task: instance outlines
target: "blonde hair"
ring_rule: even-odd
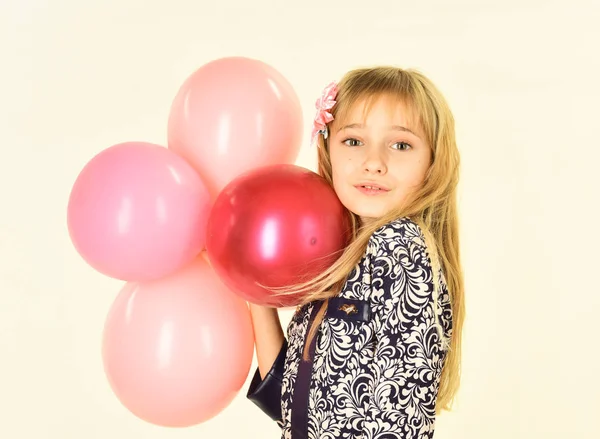
[[[281,290],[283,294],[305,294],[303,304],[320,299],[324,301],[309,331],[304,350],[304,358],[308,359],[310,345],[326,312],[329,298],[338,295],[344,286],[347,277],[363,257],[370,237],[379,228],[398,218],[407,217],[416,222],[423,232],[429,252],[434,274],[434,299],[438,292],[436,278],[443,271],[450,296],[453,318],[450,340],[445,343],[449,349],[442,372],[436,407],[436,411],[450,410],[460,384],[461,344],[464,315],[464,290],[459,247],[459,231],[456,198],[460,160],[455,137],[454,119],[447,103],[441,93],[429,79],[416,70],[384,66],[380,67],[356,69],[347,73],[338,84],[337,103],[331,111],[334,118],[329,127],[343,122],[351,108],[359,101],[366,100],[366,112],[373,100],[383,95],[393,96],[405,104],[411,112],[412,119],[421,125],[426,140],[432,151],[432,161],[423,184],[405,204],[368,224],[362,225],[358,216],[349,211],[352,227],[352,240],[334,264],[317,277],[307,282]],[[332,168],[327,141],[319,135],[318,162],[318,173],[333,186]]]

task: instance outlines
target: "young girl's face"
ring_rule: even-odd
[[[384,96],[373,103],[368,114],[364,117],[364,102],[359,102],[351,108],[345,121],[340,125],[333,123],[329,143],[334,188],[340,200],[349,210],[358,215],[363,223],[381,217],[408,199],[411,195],[423,182],[431,161],[431,150],[425,139],[421,127],[413,125],[405,106],[392,98]]]

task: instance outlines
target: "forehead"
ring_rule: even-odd
[[[362,124],[373,128],[381,126],[399,125],[405,127],[418,134],[422,133],[419,117],[408,99],[400,97],[388,95],[377,95],[362,97],[341,110],[335,118],[334,122],[336,130],[350,124]]]

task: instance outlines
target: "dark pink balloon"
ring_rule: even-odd
[[[88,162],[77,177],[70,194],[67,211],[67,224],[70,237],[77,251],[90,266],[108,276],[127,281],[145,281],[160,278],[173,272],[191,261],[201,252],[205,245],[206,225],[211,205],[211,197],[201,177],[183,158],[165,147],[145,142],[124,142],[110,147],[100,152]]]
[[[319,175],[307,169],[293,165],[282,164],[258,168],[235,179],[220,193],[212,209],[207,226],[207,254],[216,272],[230,289],[250,302],[267,306],[284,307],[297,305],[302,297],[288,296],[273,297],[273,293],[257,285],[257,283],[270,287],[282,287],[312,278],[327,268],[339,257],[349,238],[350,226],[348,213],[329,184]]]

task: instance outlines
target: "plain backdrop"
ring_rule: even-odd
[[[278,438],[280,429],[244,397],[251,375],[235,401],[215,419],[189,429],[164,429],[139,420],[121,405],[110,390],[102,368],[100,346],[105,315],[123,283],[102,276],[86,265],[71,245],[65,224],[68,194],[79,171],[94,154],[115,143],[137,139],[165,145],[168,109],[182,81],[201,65],[219,57],[241,55],[266,61],[286,76],[299,95],[304,110],[305,136],[298,164],[314,170],[316,154],[308,143],[315,101],[324,86],[351,68],[381,64],[418,68],[437,83],[454,109],[463,164],[460,190],[461,242],[466,281],[468,318],[465,326],[463,382],[455,410],[438,418],[436,439],[598,438],[600,402],[598,339],[598,195],[600,64],[598,55],[600,7],[596,0],[313,1],[157,0],[0,0],[0,438],[143,438],[148,439],[221,438]],[[281,321],[286,326],[291,314],[283,312]]]

